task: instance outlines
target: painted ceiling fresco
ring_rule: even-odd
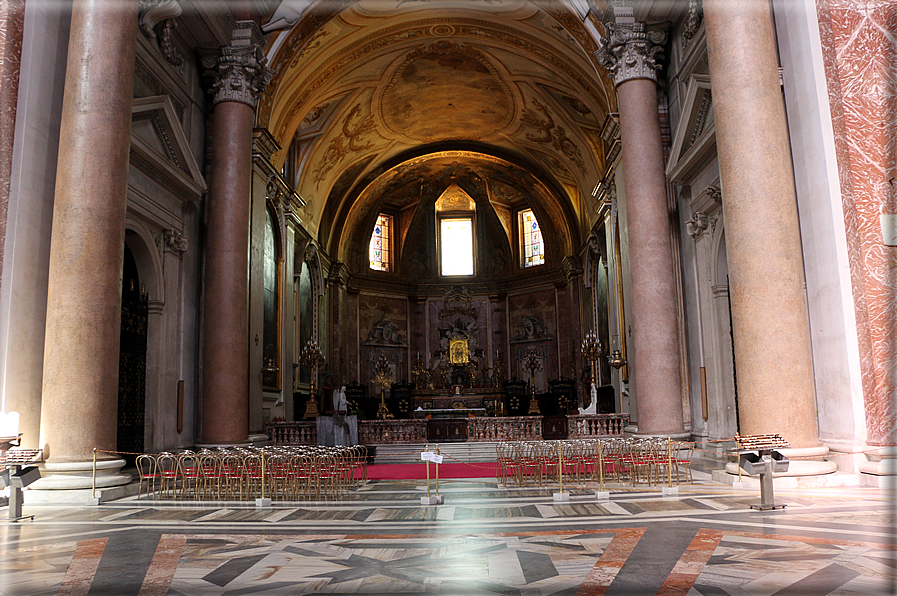
[[[284,2],[273,20],[293,24],[269,35],[268,54],[274,77],[258,108],[258,125],[268,127],[283,149],[274,158],[279,168],[290,154],[292,183],[309,204],[302,221],[335,254],[344,242],[343,235],[357,229],[357,217],[366,225],[373,210],[404,207],[421,193],[419,180],[432,180],[445,172],[445,151],[455,151],[456,176],[484,175],[473,187],[512,189],[515,203],[539,201],[549,229],[562,236],[565,251],[579,245],[595,214],[591,192],[606,170],[600,130],[616,106],[611,84],[594,57],[596,32],[601,28],[594,16],[576,13],[576,2],[553,0],[389,0],[328,1],[294,0]],[[496,169],[493,160],[506,165]]]

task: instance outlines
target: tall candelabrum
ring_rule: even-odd
[[[594,331],[590,331],[582,342],[581,349],[583,358],[589,362],[591,374],[591,385],[594,390],[590,392],[590,396],[595,394],[597,390],[597,386],[601,384],[601,373],[599,363],[603,353],[603,347],[600,340]],[[597,376],[597,384],[596,381],[596,374]]]
[[[309,398],[306,404],[305,418],[316,418],[319,414],[316,398],[316,390],[318,382],[318,373],[320,365],[325,361],[324,357],[317,343],[313,340],[309,340],[304,347],[300,355],[300,363],[307,365],[311,368],[311,381]]]
[[[427,388],[430,377],[430,371],[426,367],[424,362],[419,352],[418,351],[416,361],[411,371],[412,377],[419,388]]]
[[[529,350],[522,360],[523,367],[529,370],[530,375],[531,393],[531,397],[528,414],[533,415],[537,415],[541,413],[536,396],[535,387],[535,372],[543,370],[543,364],[542,359],[538,353],[534,350]]]
[[[376,418],[384,420],[393,418],[393,416],[389,411],[385,401],[385,389],[391,385],[390,374],[390,368],[388,360],[382,355],[374,367],[374,377],[371,382],[380,388],[381,399]]]

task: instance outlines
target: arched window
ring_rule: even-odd
[[[446,276],[469,276],[474,274],[473,243],[473,219],[469,217],[440,217],[440,249],[441,275]]]
[[[382,213],[378,215],[371,237],[369,248],[369,260],[371,269],[381,271],[390,271],[393,217]]]
[[[438,244],[439,250],[440,272],[442,276],[474,276],[475,248],[475,222],[476,206],[475,201],[462,189],[453,182],[443,193],[436,202]]]
[[[519,212],[519,233],[521,248],[520,252],[522,259],[522,267],[526,268],[544,264],[545,260],[545,256],[544,245],[541,230],[538,222],[532,210],[528,209]]]
[[[264,290],[263,305],[263,356],[266,366],[280,369],[280,349],[281,345],[280,336],[280,278],[281,264],[277,223],[277,218],[269,207],[266,212],[263,265],[263,286]],[[264,374],[263,383],[267,389],[280,390],[280,376],[275,374]]]

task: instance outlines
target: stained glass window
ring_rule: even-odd
[[[544,264],[545,260],[544,244],[540,227],[538,222],[532,210],[525,210],[520,212],[520,233],[522,244],[523,267],[531,267]]]
[[[474,271],[473,262],[473,220],[469,217],[462,217],[458,218],[444,218],[440,220],[441,273],[445,276],[473,275]]]
[[[391,256],[390,252],[392,217],[384,214],[379,214],[371,236],[369,248],[369,256],[370,268],[374,270],[385,271],[390,271],[390,260]]]

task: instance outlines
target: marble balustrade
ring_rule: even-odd
[[[542,438],[542,416],[521,416],[517,417],[499,417],[469,418],[468,423],[468,442],[485,442],[505,440],[537,440]]]
[[[540,440],[542,436],[542,416],[519,416],[515,417],[477,417],[468,419],[468,442],[516,441],[521,440]],[[386,444],[415,444],[427,442],[427,420],[393,419],[389,420],[358,420],[359,443],[367,445]],[[570,439],[581,438],[622,437],[624,428],[629,421],[629,414],[568,415],[568,435]],[[271,443],[277,445],[317,445],[316,421],[282,421],[266,423],[265,430]]]
[[[629,421],[629,414],[596,414],[594,415],[574,415],[568,416],[568,438],[572,439],[585,438],[614,437],[623,437],[624,429]]]
[[[380,444],[418,444],[427,442],[426,420],[396,419],[389,420],[367,420],[358,422],[359,439],[360,443],[365,445]]]

